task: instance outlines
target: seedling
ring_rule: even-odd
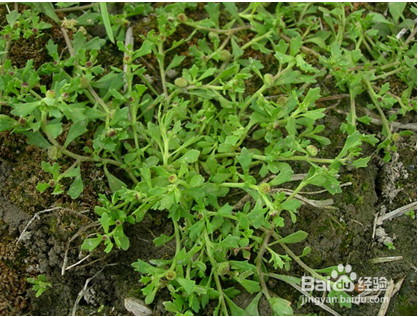
[[[52,284],[48,282],[45,275],[38,275],[37,278],[28,278],[27,281],[32,284],[33,284],[32,289],[32,290],[36,292],[36,297],[38,297],[42,295],[45,291],[52,287]]]

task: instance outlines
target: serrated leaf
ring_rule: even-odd
[[[233,236],[230,234],[228,234],[227,237],[220,242],[218,243],[218,247],[226,249],[231,248],[233,248],[237,246],[240,239],[241,238],[237,236]]]
[[[231,37],[231,43],[232,47],[233,55],[235,58],[236,59],[243,55],[244,53],[244,52],[241,48],[236,42],[233,37],[232,39]]]
[[[39,101],[34,101],[36,102],[32,102],[21,104],[12,104],[13,110],[10,112],[14,115],[20,117],[24,117],[30,114],[37,108],[41,105],[41,102]]]
[[[280,171],[279,175],[276,176],[273,180],[269,182],[270,186],[275,186],[291,181],[293,175],[293,171],[289,164],[280,162],[278,164],[277,162],[273,165],[274,164],[269,164],[268,167],[271,171],[272,170],[274,165],[274,169]]]
[[[362,158],[358,159],[351,163],[349,164],[357,168],[363,167],[367,167],[368,162],[370,161],[371,157],[364,157],[366,158]]]
[[[300,48],[302,45],[303,44],[301,36],[298,34],[297,36],[293,37],[292,38],[290,42],[290,49],[289,51],[291,56],[297,56],[295,55],[299,52]]]
[[[42,193],[47,189],[50,187],[48,183],[38,183],[36,187],[37,190],[41,193]]]
[[[242,167],[244,172],[244,173],[248,173],[251,165],[253,153],[249,151],[248,150],[246,147],[242,148],[240,155],[239,154],[236,158]]]
[[[103,228],[105,233],[107,234],[109,232],[110,218],[108,213],[107,212],[103,212],[100,219],[99,220],[102,225]]]

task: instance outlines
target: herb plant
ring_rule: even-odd
[[[109,14],[104,3],[89,5],[82,14],[71,13],[61,20],[61,31],[66,42],[67,51],[50,39],[45,47],[51,59],[38,68],[29,59],[24,68],[17,68],[7,56],[11,42],[23,37],[40,36],[57,21],[53,5],[47,3],[33,7],[52,19],[48,24],[31,11],[12,10],[7,15],[7,26],[0,31],[2,59],[0,74],[0,130],[26,135],[28,143],[47,150],[50,162],[42,162],[42,170],[51,176],[38,184],[38,191],[57,195],[66,194],[76,200],[83,191],[82,163],[92,162],[102,167],[113,195],[99,194],[100,205],[94,208],[102,227],[99,234],[84,240],[81,249],[91,251],[102,245],[107,254],[115,248],[128,250],[131,242],[125,233],[126,223],[137,225],[152,212],[165,213],[174,228],[172,236],[162,235],[153,240],[156,247],[174,241],[176,250],[170,259],[139,260],[131,265],[141,274],[142,291],[146,304],[152,304],[159,290],[167,287],[171,298],[164,303],[166,311],[177,314],[198,314],[212,301],[216,301],[214,315],[258,315],[258,302],[263,295],[268,301],[274,314],[292,315],[291,303],[268,289],[266,282],[270,277],[299,284],[299,278],[273,273],[272,268],[289,270],[294,261],[315,278],[326,280],[333,268],[316,272],[300,260],[312,250],[307,246],[301,254],[294,254],[289,247],[306,239],[307,233],[300,230],[284,237],[283,230],[287,218],[296,223],[304,191],[320,187],[333,195],[342,193],[338,174],[342,167],[365,168],[371,157],[362,155],[363,145],[368,144],[382,151],[386,162],[396,150],[396,141],[409,132],[393,133],[390,123],[417,107],[412,94],[416,89],[416,40],[395,39],[393,35],[402,28],[413,28],[411,20],[404,17],[405,4],[389,4],[390,17],[362,10],[353,11],[348,3],[316,4],[312,3],[264,4],[206,3],[204,7],[207,18],[195,21],[187,15],[198,7],[196,3],[175,3],[155,8],[148,4],[124,3],[121,14]],[[324,134],[326,109],[319,104],[336,93],[318,85],[324,80],[334,81],[337,91],[348,95],[350,105],[341,128],[342,147],[335,156],[328,157],[322,153],[335,146]],[[124,43],[130,17],[148,14],[154,27],[136,43]],[[119,65],[108,67],[98,56],[107,45],[117,49],[121,57]],[[400,96],[391,93],[389,83],[378,84],[383,79],[394,75],[406,85]],[[247,307],[241,307],[232,301],[242,289],[256,296]],[[102,22],[108,38],[90,37],[84,28]],[[381,135],[363,134],[362,129],[376,118],[382,123]],[[152,80],[150,67],[145,58],[149,56],[155,57],[157,71]],[[91,144],[81,149],[76,143],[82,138],[91,138]],[[361,115],[357,101],[360,96],[368,101]],[[40,279],[34,281],[41,295],[47,285]],[[61,163],[64,158],[72,160],[72,165],[64,171]],[[185,29],[190,30],[187,37],[179,39],[175,34]],[[321,29],[316,17],[318,9],[325,23]],[[246,198],[234,204],[231,200],[232,195]],[[72,179],[68,189],[62,183],[64,178]],[[44,76],[51,79],[45,84],[39,84]],[[179,49],[188,48],[187,54],[179,54]],[[416,16],[416,6],[410,5],[412,13]],[[297,177],[295,170],[304,173],[302,178]],[[251,34],[244,42],[243,34]]]
[[[37,278],[28,278],[27,281],[32,284],[33,284],[32,289],[32,290],[36,292],[36,297],[38,297],[42,295],[45,291],[49,289],[52,285],[51,283],[47,282],[46,276],[41,274],[42,275],[38,275]]]

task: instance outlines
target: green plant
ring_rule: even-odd
[[[321,187],[333,195],[341,192],[338,174],[342,166],[366,167],[371,157],[362,155],[362,147],[366,144],[385,150],[385,161],[396,148],[397,137],[389,125],[399,116],[417,107],[411,95],[416,86],[416,42],[398,44],[380,34],[382,23],[390,29],[399,27],[400,9],[391,4],[392,20],[369,12],[363,20],[361,10],[346,14],[347,4],[277,4],[275,10],[268,10],[262,3],[252,3],[242,10],[233,3],[222,4],[231,22],[220,24],[220,4],[210,2],[203,7],[208,17],[196,22],[185,13],[196,9],[196,3],[176,3],[153,9],[150,5],[125,3],[120,15],[110,15],[106,4],[91,4],[83,15],[70,14],[61,28],[69,54],[51,40],[45,46],[51,59],[36,70],[31,59],[19,70],[6,56],[11,42],[25,35],[37,20],[30,15],[13,10],[7,15],[8,27],[1,31],[0,49],[3,53],[0,88],[1,100],[0,131],[25,134],[29,143],[48,150],[49,162],[42,162],[42,170],[53,177],[38,184],[37,190],[55,195],[66,193],[75,200],[84,191],[82,165],[87,161],[102,166],[113,194],[109,197],[99,193],[100,205],[95,207],[102,229],[92,238],[85,239],[81,247],[88,252],[103,247],[106,254],[116,247],[127,251],[131,243],[125,233],[126,223],[135,225],[154,212],[164,212],[173,226],[172,236],[162,235],[153,240],[156,247],[174,241],[176,250],[170,259],[139,260],[131,265],[141,274],[142,291],[146,304],[151,304],[160,289],[167,288],[171,297],[164,304],[167,311],[177,314],[200,313],[212,299],[217,301],[213,314],[258,315],[258,303],[262,295],[266,297],[274,314],[285,315],[292,314],[291,302],[271,293],[266,284],[268,278],[287,279],[271,272],[271,268],[289,270],[292,262],[296,262],[314,277],[325,280],[331,270],[315,270],[307,266],[300,258],[309,254],[311,247],[306,247],[301,255],[295,255],[287,245],[302,242],[308,235],[301,230],[284,236],[285,220],[297,221],[303,190]],[[339,92],[348,92],[350,103],[346,119],[341,128],[343,143],[339,152],[326,156],[335,145],[325,135],[325,108],[318,105],[335,92],[320,88],[317,81],[327,79],[328,73]],[[110,42],[115,41],[121,57],[118,65],[109,67],[99,57],[109,44],[105,39],[88,37],[82,27],[102,21]],[[135,46],[124,42],[129,17],[152,12],[153,28]],[[376,88],[378,79],[396,75],[408,85],[400,98],[389,93],[389,83]],[[376,109],[383,125],[381,141],[373,134],[364,134],[361,125],[373,121],[368,114]],[[239,307],[233,301],[240,288],[256,296],[248,307]],[[364,92],[369,96],[368,113],[360,118],[356,100]],[[150,69],[145,58],[154,55],[157,81],[149,78]],[[313,17],[321,11],[328,26],[323,32]],[[193,30],[179,40],[175,37],[185,26]],[[233,204],[232,194],[249,197]],[[251,33],[251,40],[244,42],[241,35],[246,32]],[[179,49],[190,45],[188,54],[178,54]],[[294,177],[295,171],[305,173],[302,181]],[[46,84],[39,84],[42,75],[52,79]],[[81,144],[83,138],[92,138],[91,145]],[[72,163],[64,172],[60,170],[68,160]],[[73,181],[68,188],[63,184],[66,177]],[[257,53],[262,59],[246,57]],[[370,42],[383,44],[370,46]]]
[[[33,284],[32,289],[32,290],[36,292],[36,297],[38,297],[42,295],[45,291],[52,287],[51,283],[47,282],[46,276],[44,275],[38,275],[37,278],[28,278],[27,281],[32,284]]]
[[[408,212],[407,210],[405,213],[405,215],[408,216],[413,220],[416,218],[414,210],[412,210]]]
[[[384,244],[388,249],[389,250],[394,250],[396,249],[394,245],[393,246],[393,242],[384,242]]]

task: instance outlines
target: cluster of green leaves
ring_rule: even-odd
[[[52,60],[35,70],[31,59],[23,69],[17,69],[6,57],[0,69],[1,106],[6,105],[11,114],[0,114],[0,130],[25,134],[29,143],[48,150],[50,162],[42,162],[42,169],[51,175],[51,179],[38,185],[38,191],[61,195],[67,189],[60,183],[63,178],[73,178],[67,194],[76,200],[84,189],[80,166],[85,162],[94,162],[103,168],[113,195],[109,197],[99,194],[101,205],[94,208],[102,227],[101,232],[83,242],[82,250],[92,251],[103,246],[105,253],[117,247],[126,251],[131,243],[124,230],[126,223],[138,224],[151,212],[166,212],[175,230],[171,236],[162,235],[154,240],[156,247],[174,241],[175,252],[171,259],[139,260],[132,265],[141,274],[146,304],[152,304],[159,289],[168,288],[172,299],[164,303],[167,311],[178,314],[201,313],[211,300],[219,300],[213,314],[258,315],[258,302],[263,294],[276,315],[292,314],[290,302],[272,294],[265,284],[270,268],[289,270],[292,262],[310,253],[309,246],[297,257],[286,245],[303,241],[308,233],[299,231],[284,237],[280,234],[287,217],[295,223],[301,202],[297,195],[307,186],[322,187],[333,195],[341,192],[338,173],[341,166],[366,167],[370,157],[361,157],[363,143],[375,145],[380,141],[375,135],[361,133],[358,125],[371,122],[367,116],[357,117],[355,98],[367,91],[372,102],[368,109],[377,110],[384,124],[383,141],[377,147],[386,150],[386,160],[395,149],[395,140],[389,126],[396,116],[386,119],[384,109],[402,115],[411,109],[411,93],[416,87],[416,40],[389,51],[384,47],[396,45],[388,34],[410,23],[403,18],[400,5],[390,4],[391,19],[372,12],[354,11],[346,17],[347,4],[278,4],[274,10],[259,3],[252,3],[242,10],[233,3],[209,3],[204,6],[208,18],[195,22],[184,13],[196,10],[197,3],[177,3],[156,8],[151,17],[155,26],[135,45],[123,43],[130,16],[152,13],[151,5],[125,3],[120,15],[109,14],[105,4],[93,4],[82,14],[70,14],[63,25],[74,32],[68,40],[69,55],[51,40],[45,45]],[[322,133],[326,127],[321,122],[325,109],[317,107],[316,101],[330,93],[319,88],[316,83],[329,74],[339,90],[350,94],[351,109],[341,130],[346,140],[338,155],[328,158],[321,156],[322,149],[333,144]],[[114,42],[122,57],[121,67],[109,67],[98,63],[99,53],[108,42],[104,39],[88,37],[82,27],[103,22],[110,42]],[[386,83],[376,94],[373,83],[387,75],[396,75],[409,87],[398,97],[393,97]],[[23,12],[11,11],[7,16],[11,37],[2,39],[0,46],[7,58],[7,44],[21,36],[16,20],[29,21]],[[241,289],[257,295],[247,308],[239,307],[233,301]],[[141,62],[149,55],[155,56],[160,77],[150,81],[148,64]],[[274,62],[269,69],[258,59],[244,57],[249,50],[258,54],[269,55]],[[77,141],[86,136],[89,129],[95,130],[91,145],[77,150]],[[247,194],[252,198],[241,206],[230,201],[231,193]],[[294,162],[299,162],[306,176],[294,186]],[[186,39],[170,40],[183,29],[182,24],[193,29]],[[195,44],[189,47],[188,57],[174,53],[196,38]],[[70,168],[62,172],[60,163],[64,157],[75,159]],[[315,16],[321,11],[328,26],[321,30]],[[220,26],[220,12],[224,10],[231,22]],[[126,173],[124,182],[114,175],[115,166]],[[308,270],[316,278],[323,278],[331,272]],[[41,76],[50,76],[51,86],[39,85]],[[268,95],[273,91],[283,96],[272,100]],[[52,18],[49,5],[40,10]],[[251,40],[244,42],[241,35],[252,33]],[[306,54],[316,50],[316,61]],[[369,41],[380,42],[382,46],[368,45]],[[32,23],[44,23],[30,16]],[[281,186],[293,187],[292,191],[285,191]],[[370,61],[367,56],[379,57]],[[388,74],[384,71],[395,68]]]
[[[49,281],[48,283],[46,276],[41,274],[42,275],[38,275],[37,278],[28,278],[27,281],[31,284],[33,284],[32,289],[32,290],[36,292],[36,297],[38,297],[42,295],[45,291],[52,287],[52,285]]]

